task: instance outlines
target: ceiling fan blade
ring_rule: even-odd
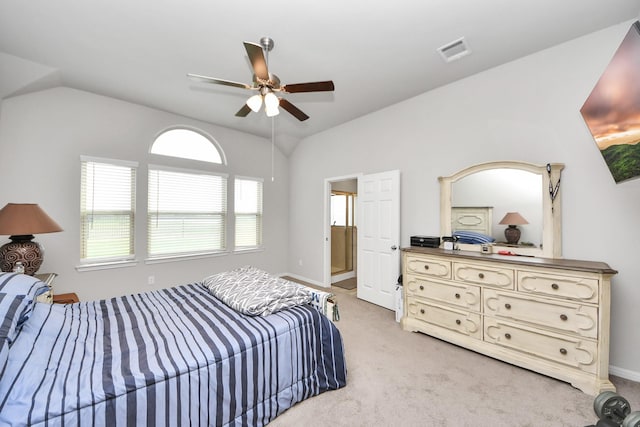
[[[287,100],[283,98],[279,98],[279,106],[281,107],[298,119],[298,120],[303,121],[307,120],[310,117],[307,115]]]
[[[235,116],[240,117],[246,117],[251,111],[250,107],[246,104],[244,104],[241,108],[235,115]]]
[[[254,71],[255,76],[259,79],[265,81],[269,81],[269,75],[267,65],[265,60],[263,48],[259,45],[254,43],[247,42],[243,42]]]
[[[311,92],[330,91],[334,91],[335,87],[333,81],[323,81],[319,82],[314,82],[294,84],[286,85],[282,86],[282,91],[289,93]]]
[[[251,89],[252,86],[243,83],[227,80],[215,78],[194,74],[188,73],[187,76],[193,80],[198,81],[229,86],[247,89]]]

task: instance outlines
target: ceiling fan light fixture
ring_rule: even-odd
[[[262,96],[261,94],[257,94],[252,96],[246,101],[246,104],[252,111],[258,113],[261,108],[263,100],[262,101]]]
[[[265,106],[266,109],[277,109],[279,105],[279,101],[276,95],[272,92],[268,92],[265,96],[264,98]]]
[[[265,110],[267,117],[271,117],[275,116],[279,114],[279,109],[277,105],[275,106],[270,106],[266,105],[265,108]]]

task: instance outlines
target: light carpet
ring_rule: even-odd
[[[594,397],[583,393],[568,384],[473,352],[422,334],[402,331],[393,312],[357,299],[354,292],[333,287],[332,291],[337,295],[342,319],[336,323],[343,337],[348,369],[347,386],[339,390],[326,392],[296,405],[270,423],[270,427],[291,426],[422,426],[459,427],[464,426],[519,427],[583,427],[596,423],[593,407]],[[633,410],[640,410],[640,384],[612,376],[619,393],[629,401]]]

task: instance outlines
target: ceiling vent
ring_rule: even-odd
[[[437,49],[438,51],[446,62],[451,62],[458,59],[471,53],[467,45],[464,37],[462,37]]]

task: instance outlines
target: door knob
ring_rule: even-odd
[[[396,245],[392,245],[390,249],[394,251],[398,249]]]

